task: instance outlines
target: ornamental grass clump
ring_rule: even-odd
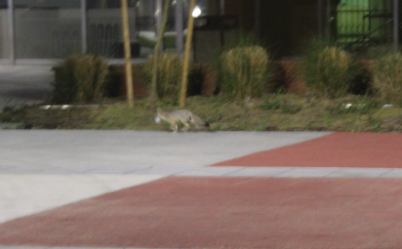
[[[157,71],[157,94],[158,98],[175,98],[178,96],[180,89],[180,81],[182,74],[183,63],[183,59],[177,54],[173,53],[163,53],[158,56]],[[152,82],[152,78],[154,63],[154,56],[150,55],[147,59],[144,69],[144,76],[148,86],[149,91],[151,91]]]
[[[260,46],[246,46],[230,49],[222,54],[220,60],[219,73],[221,92],[226,95],[230,96],[239,100],[244,100],[248,98],[259,97],[267,91],[269,76],[270,78],[270,65],[269,56],[266,50]]]
[[[392,54],[386,55],[378,59],[375,65],[374,70],[374,80],[373,84],[375,89],[377,90],[379,94],[385,101],[389,101],[391,103],[401,105],[402,103],[402,57],[401,53]]]
[[[54,91],[53,102],[62,104],[67,103],[86,103],[100,100],[103,97],[107,80],[109,73],[108,65],[102,57],[95,55],[87,54],[89,55],[73,55],[68,58],[58,66],[54,68],[55,74],[55,82],[53,83]]]
[[[335,98],[345,96],[350,88],[351,89],[354,76],[352,72],[353,59],[350,53],[336,46],[323,46],[319,44],[308,52],[304,62],[303,73],[307,88],[313,96],[320,98]]]

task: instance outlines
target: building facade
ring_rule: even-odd
[[[314,37],[320,37],[339,42],[352,49],[364,49],[382,46],[392,46],[396,51],[401,39],[399,16],[401,7],[400,0],[197,0],[197,13],[193,13],[201,20],[195,31],[195,49],[199,55],[203,50],[224,46],[225,30],[208,25],[208,22],[228,16],[237,20],[231,26],[242,32],[251,33],[262,40],[276,58],[281,59],[299,58],[304,42]],[[72,54],[79,53],[97,53],[117,62],[123,58],[122,33],[120,0],[0,0],[0,64],[35,64],[42,63],[51,64]],[[156,37],[156,32],[161,23],[162,17],[163,0],[128,0],[129,10],[130,33],[133,59],[141,61],[152,51]],[[183,38],[186,32],[189,0],[171,0],[166,36],[164,40],[164,49],[176,51],[180,53],[183,51]],[[216,36],[221,42],[213,42],[211,38]]]
[[[399,14],[402,10],[400,0],[256,0],[252,1],[244,0],[225,0],[225,13],[238,15],[240,19],[240,26],[248,32],[254,32],[278,58],[296,58],[300,55],[304,45],[310,39],[320,37],[343,44],[347,48],[359,51],[375,50],[380,47],[390,47],[396,51],[401,40],[401,27]]]
[[[121,0],[0,0],[0,64],[51,64],[72,54],[81,53],[96,53],[111,59],[119,59],[123,58],[121,7]],[[130,34],[133,58],[145,58],[152,50],[156,37],[156,31],[162,19],[163,0],[128,0]],[[188,6],[187,0],[173,0],[169,15],[166,39],[173,41],[169,48],[176,47],[176,36],[183,36]],[[181,44],[183,39],[177,39]]]

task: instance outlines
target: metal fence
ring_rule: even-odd
[[[365,47],[378,45],[391,44],[393,39],[393,0],[341,0],[336,10],[336,25],[335,36],[337,41],[345,44],[350,47]]]

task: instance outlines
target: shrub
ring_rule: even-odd
[[[353,70],[353,76],[354,74],[353,82],[350,89],[349,88],[349,92],[355,95],[371,95],[373,92],[373,70],[372,63],[367,61],[362,61],[354,63]]]
[[[55,82],[53,83],[54,91],[53,102],[58,103],[77,103],[96,101],[102,98],[103,96],[107,78],[109,73],[108,70],[108,66],[103,57],[92,55],[74,55],[69,57],[63,62],[59,66],[55,67]]]
[[[401,97],[402,99],[402,56],[400,53],[386,55],[378,59],[374,68],[374,86],[378,91],[381,96],[387,101],[391,101],[391,103],[402,104]]]
[[[164,53],[158,56],[157,75],[157,94],[158,98],[166,98],[164,97],[172,98],[177,97],[179,93],[180,89],[180,81],[182,74],[183,60],[178,54],[172,53]],[[145,80],[150,92],[152,85],[152,79],[154,63],[154,56],[150,55],[147,59],[144,69],[144,74]]]
[[[239,100],[243,100],[247,98],[258,97],[267,91],[268,83],[270,76],[270,66],[268,53],[262,46],[245,46],[231,49],[223,53],[220,58],[219,77],[221,92]]]
[[[346,51],[336,46],[332,46],[321,43],[315,43],[310,48],[307,53],[304,63],[303,70],[303,74],[306,85],[310,92],[316,97],[326,97],[333,98],[345,96],[351,87],[354,76],[351,69],[353,64],[352,56]]]

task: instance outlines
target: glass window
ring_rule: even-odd
[[[91,9],[100,8],[106,8],[104,9],[111,8],[121,8],[121,1],[119,0],[87,0],[87,7]],[[129,9],[130,8],[133,7],[135,7],[136,3],[139,0],[127,0]]]
[[[8,25],[9,25],[8,19],[7,0],[0,0],[0,59],[5,59],[10,57],[10,46],[9,33],[9,29]]]
[[[64,8],[62,9],[71,8],[79,8],[80,6],[80,1],[78,0],[67,0],[69,1],[63,0],[14,0],[14,4],[15,8]]]
[[[137,21],[138,39],[141,45],[142,57],[145,57],[152,53],[155,45],[156,39],[156,17],[157,13],[156,12],[157,8],[156,4],[156,0],[138,0],[136,5]]]
[[[112,0],[87,0],[88,32],[88,52],[95,53],[111,58],[124,58],[122,35],[122,30],[120,1]],[[157,4],[159,0],[128,0],[129,12],[129,20],[132,58],[146,58],[149,54],[153,52],[157,37],[157,19],[159,12]],[[175,7],[177,0],[172,0],[170,8],[165,32],[164,45],[164,50],[175,50],[176,46]],[[188,12],[188,0],[183,0],[183,12]],[[187,18],[185,14],[183,21],[185,26]],[[162,1],[162,8],[165,1]]]
[[[111,0],[87,0],[87,19],[88,25],[87,34],[87,42],[88,52],[91,53],[99,54],[108,58],[123,58],[124,56],[122,30],[121,1]],[[128,8],[130,33],[132,57],[140,57],[140,48],[137,37],[136,0],[128,0]]]
[[[14,0],[15,10],[15,32],[16,54],[16,59],[54,59],[65,58],[72,54],[81,52],[81,27],[80,0]]]
[[[163,13],[164,1],[162,3],[159,7],[162,9],[158,10],[157,1],[140,0],[137,2],[138,24],[138,31],[139,39],[144,50],[149,54],[153,49],[156,43],[157,37],[157,18],[160,13]],[[176,45],[176,15],[175,15],[177,0],[172,0],[168,12],[168,16],[165,31],[163,43],[164,50],[175,51]],[[186,0],[183,0],[183,11],[185,11],[186,5]]]
[[[7,9],[8,7],[7,0],[0,0],[0,9]]]

